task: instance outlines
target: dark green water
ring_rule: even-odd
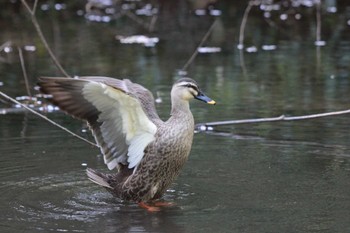
[[[217,127],[214,131],[196,134],[190,158],[179,178],[163,198],[176,203],[175,207],[164,208],[160,213],[149,213],[134,204],[120,203],[102,189],[86,179],[85,166],[107,171],[98,150],[29,113],[0,115],[0,232],[346,232],[350,231],[350,156],[349,115],[336,116],[302,121],[245,124]],[[274,19],[275,27],[266,22],[257,9],[253,9],[246,28],[246,47],[256,46],[259,51],[252,53],[244,51],[243,56],[237,48],[239,28],[245,6],[224,3],[215,6],[223,12],[213,34],[205,45],[222,47],[222,53],[199,54],[188,69],[188,75],[197,80],[206,94],[217,101],[216,107],[193,101],[192,110],[197,122],[270,117],[282,115],[294,116],[349,109],[350,98],[350,45],[349,6],[339,0],[338,12],[333,14],[323,11],[323,39],[327,42],[325,47],[314,47],[314,8],[298,8],[304,21],[288,20],[284,22]],[[73,75],[101,75],[121,78],[127,77],[147,87],[163,100],[157,107],[163,119],[169,117],[170,105],[169,92],[178,70],[183,67],[214,20],[212,16],[199,17],[183,12],[189,6],[177,5],[166,8],[156,25],[156,30],[150,34],[129,18],[122,17],[107,23],[90,22],[70,8],[63,11],[38,11],[38,19],[51,47],[68,72]],[[8,9],[2,13],[0,44],[11,40],[13,52],[0,51],[0,90],[14,97],[26,94],[16,46],[35,45],[35,52],[23,51],[31,86],[35,86],[37,76],[54,76],[61,75],[52,63],[24,11],[18,14]],[[155,47],[121,44],[114,39],[114,35],[130,35],[145,34],[159,37],[160,41]],[[91,140],[91,134],[82,131],[83,124],[59,112],[46,115],[71,130]],[[262,45],[276,45],[276,49],[268,51],[262,49]],[[2,108],[10,106],[2,102]]]

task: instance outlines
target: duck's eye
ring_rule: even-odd
[[[195,90],[199,89],[198,88],[192,84],[186,84],[185,86],[188,88]]]

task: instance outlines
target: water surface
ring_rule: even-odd
[[[116,200],[104,190],[87,180],[85,173],[86,166],[107,172],[98,150],[29,113],[0,115],[0,232],[223,232],[346,232],[350,230],[350,128],[348,115],[301,121],[235,125],[218,127],[209,132],[196,133],[190,158],[180,176],[164,196],[165,200],[175,202],[176,206],[162,209],[160,213],[149,213],[132,203],[124,203]],[[192,101],[192,110],[197,122],[268,117],[283,115],[295,116],[347,109],[350,100],[349,71],[349,27],[344,19],[337,21],[335,16],[348,17],[341,9],[336,15],[324,13],[328,23],[324,27],[328,29],[333,25],[343,25],[324,34],[328,45],[318,48],[313,45],[313,21],[303,27],[296,23],[288,26],[299,29],[292,35],[282,33],[262,23],[257,26],[253,22],[262,22],[261,14],[253,12],[247,28],[247,46],[255,45],[258,49],[256,53],[241,52],[236,49],[239,24],[245,6],[232,6],[228,3],[220,19],[224,35],[218,30],[206,45],[223,47],[222,53],[200,54],[188,70],[189,76],[197,80],[206,94],[218,102],[215,107]],[[75,75],[103,75],[122,78],[127,77],[146,86],[163,101],[156,106],[164,120],[169,116],[170,103],[169,94],[171,84],[177,77],[177,70],[181,69],[214,19],[210,15],[203,18],[186,14],[189,24],[179,19],[178,25],[170,24],[168,29],[162,21],[154,35],[159,36],[160,44],[150,48],[139,45],[122,45],[113,38],[117,34],[141,34],[146,32],[126,17],[106,24],[91,22],[68,11],[39,12],[39,19],[51,45],[68,72]],[[35,44],[36,52],[24,52],[31,85],[35,85],[36,77],[43,75],[61,75],[51,62],[25,15],[22,11],[4,25],[5,33],[0,36],[1,41],[13,40],[20,45]],[[0,62],[1,90],[12,96],[26,95],[20,66],[16,53],[2,53],[5,62]],[[46,115],[71,130],[92,141],[92,136],[84,130],[86,125],[59,112],[54,112]],[[261,45],[272,43],[277,46],[274,51],[261,50]],[[3,102],[2,107],[11,107]]]

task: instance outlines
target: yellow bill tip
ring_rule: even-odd
[[[212,100],[208,102],[206,103],[208,104],[215,105],[217,103],[213,100]]]

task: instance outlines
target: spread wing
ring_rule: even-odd
[[[137,166],[144,156],[144,151],[148,144],[154,140],[154,136],[157,130],[156,124],[160,121],[155,109],[153,96],[148,90],[137,84],[133,83],[129,80],[121,80],[105,77],[56,78],[45,77],[39,79],[40,92],[52,95],[52,102],[65,112],[79,119],[87,121],[100,148],[104,156],[105,163],[111,171],[120,163],[128,166],[128,168],[133,168]]]

